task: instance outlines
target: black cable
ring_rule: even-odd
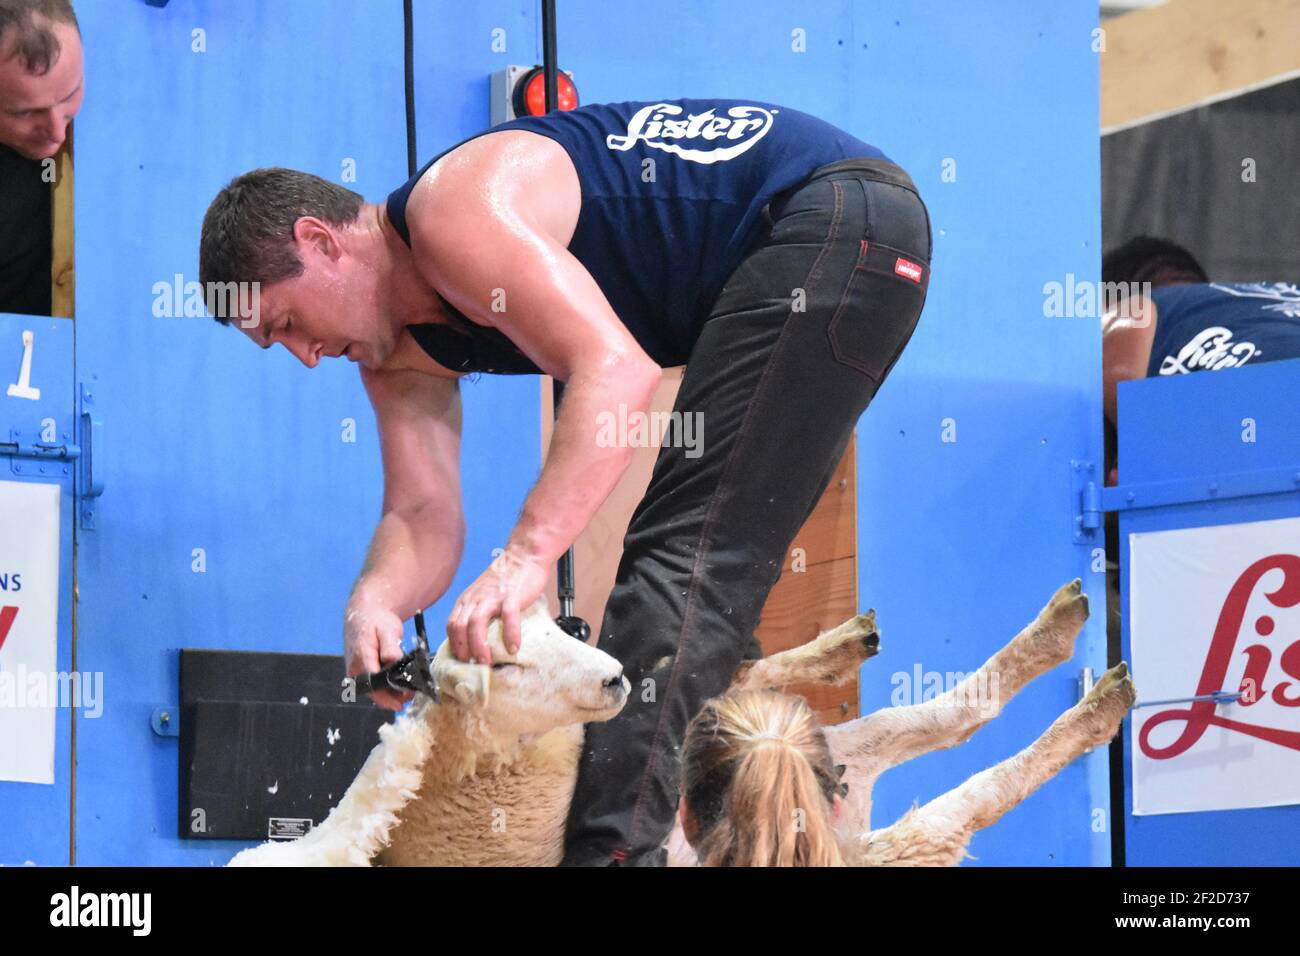
[[[404,0],[403,6],[404,46],[404,86],[408,177],[414,175],[417,165],[414,88],[413,0]],[[414,618],[417,635],[423,638],[425,634],[425,624],[422,611],[416,611]]]
[[[556,16],[555,0],[541,0],[544,81],[545,91],[544,105],[546,114],[558,108]],[[557,591],[561,606],[561,618],[578,620],[572,617],[574,600],[576,595],[574,563],[574,549],[571,545],[560,558],[557,565]],[[558,418],[564,391],[564,383],[552,378],[553,418]]]
[[[549,113],[558,108],[556,18],[555,0],[542,0],[543,63],[545,94],[545,112]]]
[[[408,176],[414,176],[417,167],[414,80],[413,0],[403,0],[404,30],[404,75]],[[557,621],[565,631],[584,641],[589,637],[590,629],[586,622],[572,616],[575,593],[574,570],[574,550],[571,545],[558,562],[557,575],[558,592],[561,604],[561,616]],[[545,109],[548,113],[558,107],[555,0],[542,0],[543,40],[543,64],[545,84]],[[553,379],[553,415],[558,418],[564,387],[564,383]],[[425,629],[422,611],[417,611],[414,617],[417,631],[422,636]]]
[[[404,74],[408,177],[415,174],[417,166],[416,132],[415,121],[413,18],[413,0],[404,0],[403,8],[404,24]]]

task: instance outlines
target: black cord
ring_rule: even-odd
[[[543,60],[544,82],[544,110],[548,113],[558,108],[558,78],[556,24],[556,13],[555,0],[542,0]]]
[[[404,74],[408,177],[415,175],[417,164],[414,81],[413,0],[403,0],[404,30]],[[558,107],[555,0],[542,0],[542,5],[545,95],[545,108],[548,113]],[[557,581],[563,619],[574,623],[575,631],[569,631],[584,641],[589,635],[589,626],[579,619],[570,617],[575,594],[574,577],[574,553],[572,545],[558,561]],[[553,379],[553,416],[558,418],[560,405],[563,399],[564,383]],[[422,611],[417,611],[414,617],[418,634],[423,637],[425,629]]]
[[[416,130],[415,121],[413,19],[413,0],[404,0],[403,8],[404,24],[404,74],[408,177],[415,174],[417,166]]]
[[[404,0],[403,7],[404,29],[404,79],[408,177],[414,175],[417,164],[414,88],[413,0]],[[427,641],[424,621],[422,611],[417,611],[414,616],[416,630],[422,644]]]
[[[544,111],[548,113],[558,108],[558,78],[556,23],[556,0],[541,0],[544,89]],[[571,545],[560,558],[557,565],[557,588],[562,618],[570,618],[573,613],[573,603],[576,595],[574,565],[574,549]],[[552,378],[553,418],[558,419],[565,389],[562,381]]]

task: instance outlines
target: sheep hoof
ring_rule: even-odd
[[[1043,614],[1047,614],[1062,603],[1081,594],[1081,579],[1077,577],[1063,585],[1057,590],[1044,609]]]
[[[1075,642],[1090,614],[1088,596],[1081,592],[1081,581],[1077,578],[1058,589],[1031,626],[1028,638],[1030,658],[1039,672],[1064,663],[1073,658]]]
[[[1090,748],[1108,743],[1118,731],[1125,715],[1129,712],[1136,700],[1136,689],[1126,662],[1122,662],[1104,672],[1077,707],[1088,715]]]
[[[874,609],[870,609],[866,612],[854,616],[818,638],[827,653],[846,652],[853,657],[853,663],[860,663],[879,653],[880,643],[880,636],[876,626]]]

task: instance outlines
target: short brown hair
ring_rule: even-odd
[[[234,179],[219,192],[210,205],[203,220],[199,254],[200,282],[205,289],[214,288],[214,284],[249,282],[268,284],[300,275],[304,268],[293,247],[293,229],[298,219],[310,215],[337,227],[355,223],[365,199],[360,194],[311,174],[277,167],[252,170]],[[222,324],[229,325],[232,317],[218,313],[213,316]]]
[[[9,57],[20,59],[27,71],[33,74],[42,75],[48,72],[61,55],[61,45],[53,32],[49,29],[48,22],[71,24],[80,33],[78,23],[70,0],[0,0],[0,47],[7,43],[11,30],[16,31],[13,50]]]

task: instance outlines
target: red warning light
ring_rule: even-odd
[[[545,76],[543,67],[537,66],[525,74],[516,85],[513,100],[515,116],[540,116],[545,114]],[[575,86],[564,72],[559,71],[556,78],[557,84],[557,109],[566,111],[575,109],[579,104],[578,94]]]

